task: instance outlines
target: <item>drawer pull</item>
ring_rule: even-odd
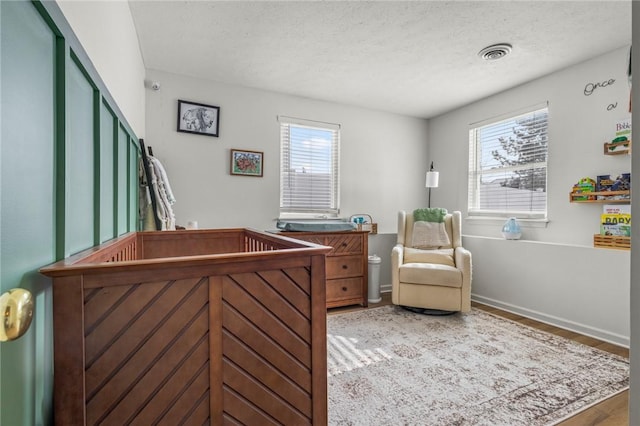
[[[344,264],[346,265],[342,265],[342,269],[346,269],[344,270],[348,269],[348,265]]]
[[[347,291],[349,289],[345,286],[343,286],[342,289],[343,291]]]
[[[343,246],[341,247],[347,247],[348,243],[347,245],[347,242],[343,242],[341,245]]]

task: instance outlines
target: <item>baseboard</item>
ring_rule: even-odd
[[[472,294],[471,299],[473,301],[497,308],[561,328],[572,331],[626,348],[630,347],[630,338],[625,336],[589,326],[537,311],[522,307],[499,301],[494,299]],[[391,293],[391,284],[380,285],[380,293]]]
[[[473,294],[471,296],[472,301],[497,308],[561,328],[572,331],[620,346],[627,348],[630,346],[630,338],[625,336],[592,327],[540,312],[481,296]]]

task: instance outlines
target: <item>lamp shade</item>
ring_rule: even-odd
[[[439,172],[435,171],[430,171],[426,173],[426,185],[424,185],[428,188],[433,188],[438,187],[439,179]]]

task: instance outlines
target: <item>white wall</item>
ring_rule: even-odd
[[[473,271],[472,298],[479,302],[494,306],[567,329],[625,346],[629,346],[630,325],[629,308],[629,253],[616,250],[529,241],[507,241],[501,238],[465,236],[462,244],[473,253]]]
[[[138,137],[144,138],[145,133],[145,91],[144,86],[145,68],[128,2],[124,1],[79,1],[55,0],[72,28],[115,101]]]
[[[424,120],[259,90],[234,86],[152,70],[147,71],[147,80],[161,82],[161,90],[147,90],[146,106],[147,126],[145,144],[152,147],[154,154],[165,166],[177,201],[174,207],[177,223],[184,226],[189,220],[197,220],[200,227],[212,228],[233,227],[251,227],[259,229],[275,229],[275,219],[279,212],[279,126],[276,116],[284,115],[341,124],[341,217],[362,213],[370,214],[378,224],[380,233],[396,233],[396,211],[401,208],[412,209],[426,204],[424,177],[427,167],[427,124]],[[178,99],[220,106],[219,138],[176,132]],[[264,178],[229,175],[230,148],[264,151]]]
[[[430,120],[430,154],[441,173],[439,189],[432,191],[432,202],[450,209],[456,208],[467,211],[468,132],[470,124],[544,102],[549,101],[548,218],[548,227],[524,227],[522,239],[569,244],[592,245],[592,235],[599,232],[599,217],[603,205],[569,203],[569,194],[573,185],[581,178],[607,174],[615,175],[630,171],[631,156],[603,156],[603,144],[614,137],[614,126],[617,121],[629,116],[628,109],[630,89],[627,80],[628,46],[587,62],[577,65]],[[500,237],[501,222],[465,221],[464,234]],[[585,84],[605,81],[614,78],[616,83],[607,87],[596,89],[592,95],[584,96]],[[617,108],[607,112],[608,105],[617,103]]]
[[[472,251],[474,267],[473,295],[474,299],[617,343],[629,345],[629,308],[630,252],[593,248],[593,234],[599,233],[599,219],[603,205],[569,203],[570,188],[582,177],[629,172],[631,168],[631,156],[603,156],[603,144],[614,137],[616,121],[628,117],[629,87],[627,80],[628,46],[584,63],[566,69],[435,118],[429,121],[430,154],[441,173],[440,187],[432,192],[432,203],[450,209],[467,210],[467,186],[468,130],[470,124],[543,102],[549,101],[548,224],[523,224],[523,241],[503,241],[500,232],[504,220],[465,220],[463,224],[463,244]],[[597,88],[591,96],[584,95],[584,85],[614,79],[615,83],[606,87]],[[617,104],[616,108],[607,111],[609,104]]]

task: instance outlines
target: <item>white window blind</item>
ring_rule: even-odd
[[[547,198],[548,108],[545,106],[536,110],[476,126],[469,130],[469,173],[468,212],[470,216],[488,216],[530,218],[547,218]]]
[[[339,161],[340,139],[340,125],[280,116],[281,154],[280,207],[280,215],[293,214],[301,217],[328,216],[336,216],[339,212]]]

